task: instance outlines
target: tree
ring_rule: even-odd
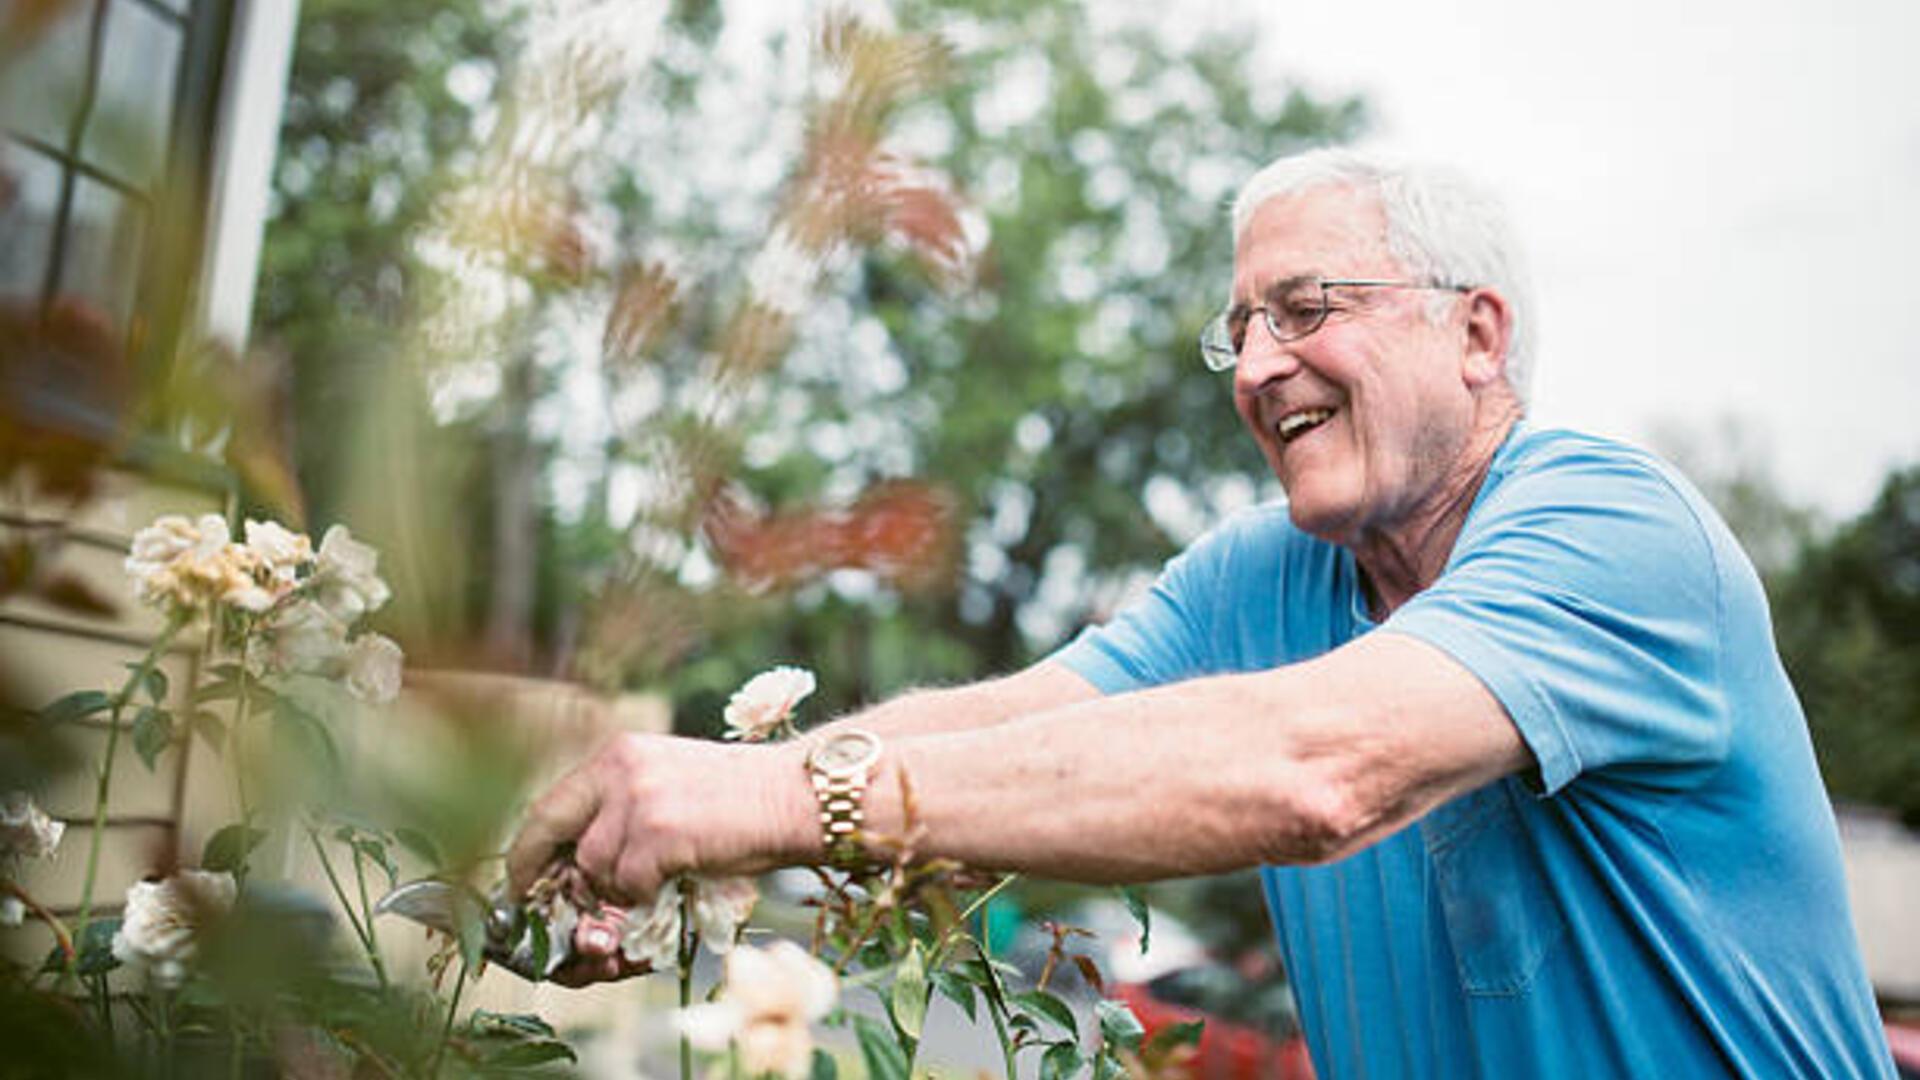
[[[847,705],[911,682],[959,679],[1014,668],[1053,646],[1078,624],[1103,615],[1131,585],[1218,515],[1274,489],[1231,413],[1229,385],[1199,365],[1194,339],[1227,292],[1232,248],[1223,210],[1237,183],[1277,153],[1351,136],[1364,117],[1357,101],[1318,102],[1250,67],[1244,27],[1226,27],[1188,47],[1169,46],[1159,26],[1098,23],[1079,4],[911,3],[896,9],[903,26],[943,33],[966,44],[954,56],[955,77],[933,98],[908,105],[898,127],[976,208],[987,240],[977,289],[957,295],[887,249],[871,251],[820,299],[751,427],[765,433],[743,460],[738,479],[763,504],[780,507],[906,475],[941,483],[957,499],[962,573],[950,591],[896,592],[862,574],[837,574],[784,597],[739,606],[710,634],[700,662],[679,668],[677,682],[696,716],[746,668],[780,657],[818,666],[828,705]]]
[[[1780,576],[1772,589],[1778,642],[1806,710],[1826,781],[1836,796],[1891,808],[1910,825],[1920,826],[1920,466],[1910,466],[1889,476],[1871,508],[1824,541],[1808,544],[1790,571]]]
[[[384,551],[433,550],[438,613],[419,622],[450,638],[477,639],[490,611],[535,632],[536,666],[667,688],[688,715],[716,714],[714,697],[774,659],[814,665],[829,709],[920,681],[970,677],[1023,664],[1099,614],[1214,517],[1274,489],[1230,413],[1229,386],[1196,363],[1193,339],[1226,293],[1231,253],[1223,209],[1236,183],[1278,152],[1351,136],[1364,118],[1357,101],[1318,102],[1252,65],[1241,26],[1179,45],[1152,21],[1129,21],[1061,0],[1030,4],[905,0],[894,11],[902,35],[929,34],[953,43],[886,73],[885,148],[921,216],[826,261],[771,375],[732,394],[726,431],[688,419],[704,363],[719,349],[769,231],[803,188],[820,100],[816,27],[776,26],[764,50],[743,56],[720,47],[727,9],[689,0],[620,38],[645,60],[586,122],[592,146],[553,172],[550,207],[588,250],[585,270],[564,282],[548,274],[486,346],[428,372],[433,391],[376,382],[421,341],[436,289],[460,277],[421,259],[421,234],[442,226],[515,109],[502,95],[526,59],[504,59],[503,27],[525,26],[515,6],[460,3],[419,24],[397,25],[363,0],[319,0],[306,6],[269,245],[260,325],[297,358],[302,469],[315,505],[366,525]],[[666,529],[629,508],[663,444],[690,453],[689,430],[724,472],[729,499],[768,528],[835,514],[906,522],[930,506],[958,528],[956,574],[943,586],[901,581],[860,558],[773,587],[738,579],[712,522]],[[379,514],[345,505],[341,462],[358,455],[384,488],[426,490],[453,523],[435,544],[411,544]],[[667,323],[635,360],[578,348],[578,327],[603,321],[610,341],[628,288],[644,270],[671,268]],[[345,435],[338,421],[405,399],[432,405],[438,450],[375,450],[379,433]],[[957,201],[979,273],[967,287],[929,266],[911,231],[944,228],[939,209]],[[643,637],[670,643],[653,661],[588,665],[597,645]],[[621,582],[658,600],[622,622],[603,600]],[[584,370],[606,387],[596,408],[564,397]],[[538,553],[517,593],[500,584],[527,560],[515,547]],[[624,409],[639,415],[621,431],[596,416]]]

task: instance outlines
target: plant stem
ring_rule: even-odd
[[[461,968],[443,1026],[439,1043],[436,1048],[428,1072],[429,1080],[437,1080],[440,1065],[450,1038],[459,1003],[468,975],[468,966],[463,955]]]
[[[680,931],[678,956],[679,978],[679,1004],[682,1011],[691,1007],[692,973],[691,969],[698,942],[693,932],[692,910],[692,897],[686,882],[682,880],[680,892]],[[689,1036],[683,1031],[679,1038],[680,1080],[692,1080],[692,1050]]]
[[[388,981],[377,948],[370,935],[370,922],[364,927],[354,909],[326,852],[318,831],[309,825],[305,828],[324,872],[356,937],[360,942],[369,959],[383,992],[388,989]]]
[[[228,1005],[228,1013],[231,1048],[229,1064],[229,1080],[242,1080],[244,1056],[244,1032],[241,1024],[237,1007]]]
[[[242,829],[250,829],[252,825],[252,811],[247,790],[246,775],[248,767],[242,742],[242,733],[251,712],[251,691],[243,656],[236,677],[238,688],[233,725],[229,732],[229,760],[234,771],[236,803]],[[252,844],[243,844],[235,870],[236,880],[240,888],[245,889],[248,862],[251,857]]]
[[[362,852],[358,846],[353,846],[354,868],[361,906],[361,915],[366,934],[365,943],[369,959],[384,994],[389,989],[389,981],[385,972],[372,909],[366,885]]]
[[[160,654],[166,650],[190,616],[176,612],[169,619],[159,638],[149,648],[111,702],[107,747],[97,770],[96,798],[80,905],[74,932],[77,937],[84,935],[91,918],[114,763],[124,709],[138,689],[144,685]],[[69,954],[69,969],[74,971],[75,959]]]
[[[994,999],[990,996],[988,1002],[988,1011],[1003,1053],[1005,1080],[1016,1080],[1015,1050],[1007,1033],[1007,1029]]]

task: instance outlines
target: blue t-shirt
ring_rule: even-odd
[[[1775,652],[1763,588],[1729,531],[1694,489],[1646,453],[1578,433],[1517,428],[1497,455],[1440,578],[1376,627],[1429,642],[1472,671],[1502,703],[1539,765],[1457,798],[1367,849],[1328,865],[1263,869],[1268,901],[1311,1051],[1322,1077],[1894,1076],[1851,924],[1834,822],[1798,703]],[[1054,656],[1106,693],[1306,660],[1374,630],[1352,555],[1295,529],[1280,504],[1239,514],[1170,562],[1148,595]]]

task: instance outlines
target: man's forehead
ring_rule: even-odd
[[[1374,194],[1333,187],[1324,187],[1268,200],[1254,211],[1236,246],[1234,295],[1241,298],[1263,295],[1279,282],[1300,277],[1375,276],[1394,272],[1399,268],[1387,245],[1385,213]]]

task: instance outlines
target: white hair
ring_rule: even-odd
[[[1241,187],[1231,210],[1236,247],[1258,208],[1268,201],[1328,185],[1376,195],[1385,213],[1387,247],[1410,276],[1443,284],[1493,287],[1507,300],[1513,324],[1505,368],[1507,381],[1523,406],[1528,402],[1535,350],[1534,307],[1524,256],[1500,199],[1485,186],[1453,168],[1346,148],[1324,148],[1279,158],[1257,172]]]

